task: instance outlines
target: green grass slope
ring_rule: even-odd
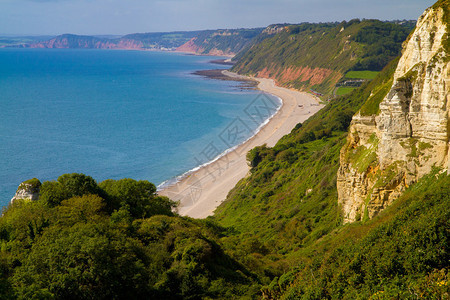
[[[372,220],[363,224],[358,222],[338,229],[307,249],[303,249],[295,254],[297,268],[274,280],[263,289],[265,295],[271,298],[284,299],[448,299],[450,290],[450,246],[450,176],[436,170],[431,174],[426,176],[406,191],[394,204]]]

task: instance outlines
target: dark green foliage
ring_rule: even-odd
[[[361,58],[352,69],[355,70],[369,70],[378,71],[382,69],[387,63],[400,54],[401,47],[400,46],[413,28],[408,26],[401,26],[387,22],[374,21],[371,26],[363,27],[353,38],[354,41],[365,45],[367,50],[362,56]]]
[[[158,196],[154,184],[130,179],[107,180],[98,184],[91,177],[81,174],[65,174],[56,181],[44,182],[41,187],[41,199],[37,201],[16,201],[8,207],[0,218],[0,299],[9,299],[260,299],[447,299],[450,287],[449,265],[450,257],[450,176],[437,170],[421,179],[389,207],[372,220],[343,225],[337,203],[336,176],[339,165],[340,151],[345,143],[351,116],[359,110],[363,114],[375,114],[382,99],[387,92],[397,61],[393,61],[374,79],[351,93],[334,100],[303,124],[299,124],[273,147],[261,146],[250,151],[247,156],[252,173],[239,182],[213,216],[201,221],[179,217],[171,211],[175,204],[167,198]],[[291,27],[289,34],[295,37],[305,32],[312,36],[336,25],[324,24],[316,26],[304,25]],[[392,27],[381,25],[374,33],[369,29],[358,43],[376,44],[376,31],[390,32]],[[354,20],[344,24],[348,28],[355,28],[365,22]],[[446,5],[449,0],[440,0],[440,5]]]
[[[91,177],[80,174],[65,174],[56,181],[42,183],[44,199],[36,201],[16,201],[7,208],[0,220],[0,299],[114,299],[129,298],[170,299],[217,299],[250,298],[321,299],[414,298],[418,295],[435,299],[444,298],[450,284],[448,272],[449,252],[449,200],[450,177],[445,174],[431,174],[410,188],[403,197],[371,221],[342,226],[337,202],[336,179],[340,151],[344,143],[350,118],[379,85],[389,81],[395,66],[395,61],[369,83],[349,94],[333,101],[306,122],[298,125],[273,148],[263,146],[253,149],[248,155],[252,174],[238,183],[214,217],[203,220],[182,218],[171,213],[174,202],[155,194],[155,186],[148,182],[129,179],[107,180],[97,185]]]
[[[149,276],[146,266],[148,262],[143,245],[138,241],[129,238],[125,235],[102,224],[88,223],[77,223],[70,227],[53,226],[46,230],[42,236],[34,243],[29,254],[23,262],[23,265],[15,269],[13,280],[19,298],[27,299],[34,295],[45,292],[59,299],[100,299],[123,298],[127,296],[134,298],[148,295],[147,284]]]
[[[92,193],[92,183],[92,178],[81,174],[68,174],[60,177],[57,182],[62,187],[61,195],[78,194],[87,186],[85,194],[65,199],[51,205],[43,201],[16,201],[7,208],[0,220],[0,299],[13,299],[172,299],[229,298],[245,295],[259,289],[254,276],[238,263],[227,255],[216,242],[225,230],[209,221],[196,221],[172,215],[173,202],[164,197],[155,196],[155,186],[147,181],[137,181],[129,179],[106,181],[100,184],[105,190],[93,185],[106,199]],[[110,214],[111,202],[119,208]],[[139,218],[134,214],[146,214],[146,218]],[[51,190],[47,188],[46,193],[50,197]]]
[[[100,188],[106,193],[106,198],[108,202],[110,210],[116,210],[122,207],[126,207],[129,211],[132,217],[137,218],[143,218],[158,214],[172,215],[171,210],[176,204],[165,197],[156,196],[156,189],[155,185],[147,181],[138,181],[131,179],[122,179],[120,180],[105,180],[99,184]]]
[[[68,199],[75,196],[81,196],[87,194],[100,194],[101,191],[96,182],[92,177],[83,174],[73,173],[71,174],[65,174],[58,177],[57,181],[52,181],[44,182],[41,188],[40,196],[40,200],[50,206],[59,205],[63,200]]]
[[[252,149],[247,153],[247,160],[250,167],[253,168],[257,167],[260,162],[261,162],[263,158],[263,154],[261,153],[266,153],[266,152],[267,146],[265,145],[261,146],[259,146]]]

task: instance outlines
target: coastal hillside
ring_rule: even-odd
[[[118,38],[104,38],[93,36],[86,36],[69,34],[65,34],[46,40],[22,45],[22,47],[29,48],[48,48],[91,49],[126,49],[143,50],[147,49],[152,50],[173,50],[199,33],[197,30],[192,32],[151,33],[141,33],[131,34]]]
[[[270,26],[264,31],[253,45],[237,55],[235,59],[236,63],[232,70],[241,74],[275,79],[278,84],[302,90],[312,90],[319,94],[332,95],[336,85],[349,70],[379,71],[391,60],[400,54],[401,45],[413,27],[413,22],[383,22],[375,20],[353,20],[348,22],[336,23],[331,23]]]
[[[24,47],[29,48],[56,48],[63,49],[67,48],[74,49],[116,49],[120,48],[131,49],[141,49],[143,45],[141,42],[128,40],[129,41],[121,40],[113,40],[105,38],[100,38],[92,36],[85,36],[69,34],[64,34],[45,41],[41,41],[36,43],[32,43],[28,45],[24,45]]]
[[[177,51],[197,54],[227,56],[233,56],[239,52],[248,45],[251,44],[253,39],[262,32],[263,28],[258,28],[254,29],[246,29],[224,30],[217,30],[203,31],[201,32],[186,43],[177,48]]]
[[[91,49],[122,49],[145,50],[164,50],[185,52],[197,54],[212,55],[233,55],[239,52],[251,42],[262,30],[262,28],[257,29],[242,29],[191,31],[186,31],[155,33],[138,33],[130,34],[120,37],[103,37],[66,34],[47,39],[41,38],[37,41],[33,41],[29,43],[19,43],[25,39],[18,38],[14,39],[4,39],[2,47],[46,48]]]

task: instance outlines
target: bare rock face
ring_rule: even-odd
[[[34,178],[29,180],[28,180],[20,184],[17,191],[16,192],[15,196],[11,199],[11,203],[12,203],[16,200],[23,199],[34,200],[38,200],[40,191],[41,183],[38,179]]]
[[[359,113],[353,117],[346,146],[341,150],[341,161],[337,184],[340,204],[343,211],[344,222],[351,222],[371,218],[390,204],[410,185],[431,171],[433,167],[449,169],[450,105],[449,101],[450,79],[448,44],[448,21],[449,8],[445,1],[441,0],[421,16],[414,32],[404,46],[404,50],[395,72],[391,89],[380,104],[380,114],[370,116],[363,116]]]

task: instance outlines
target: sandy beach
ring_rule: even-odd
[[[276,86],[273,80],[262,78],[251,78],[259,82],[258,87],[261,91],[274,95],[282,99],[283,104],[279,110],[261,130],[249,140],[215,161],[184,177],[176,184],[166,187],[158,192],[161,195],[167,196],[173,200],[180,202],[178,209],[178,214],[198,218],[204,218],[212,214],[215,209],[225,200],[228,193],[237,183],[249,173],[249,167],[246,160],[246,155],[248,151],[257,146],[265,144],[270,147],[274,146],[280,138],[289,133],[299,123],[303,122],[323,107],[316,98],[309,94],[281,87]],[[222,71],[225,75],[239,79],[249,78],[226,71]],[[257,101],[261,102],[269,101],[262,95]]]

